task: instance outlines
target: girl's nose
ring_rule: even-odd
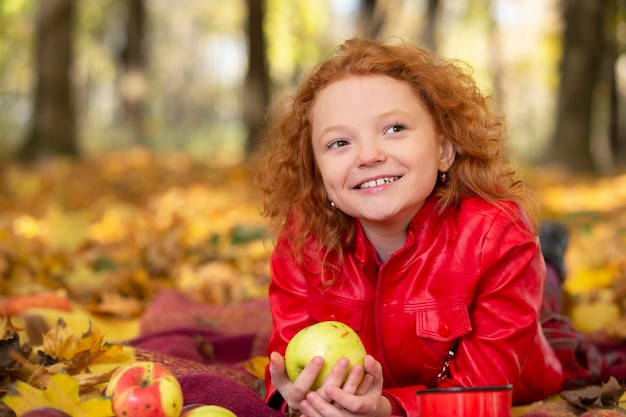
[[[357,161],[357,165],[360,167],[364,167],[378,165],[386,160],[386,156],[382,148],[377,144],[362,144],[359,150]]]

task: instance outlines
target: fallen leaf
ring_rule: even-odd
[[[46,214],[44,221],[46,227],[44,235],[51,249],[61,251],[76,251],[78,247],[86,242],[88,235],[88,230],[90,223],[90,214],[87,212],[69,212],[57,206],[51,206]]]
[[[601,268],[579,267],[572,271],[564,284],[566,291],[572,294],[576,294],[588,292],[595,289],[606,288],[610,286],[619,269],[614,265],[605,265]]]
[[[582,332],[591,333],[604,329],[613,323],[619,320],[622,313],[619,307],[610,295],[612,291],[608,289],[595,291],[595,294],[601,295],[596,298],[581,297],[578,301],[571,309],[569,314],[576,328]]]
[[[264,379],[265,375],[266,366],[269,364],[269,360],[267,356],[256,356],[251,358],[243,363],[243,367],[252,375],[260,379]]]
[[[12,336],[13,334],[25,329],[22,329],[15,326],[12,322],[11,317],[5,317],[7,318],[3,318],[0,322],[0,339],[2,339],[8,336]]]
[[[613,410],[618,409],[619,401],[625,391],[616,378],[612,377],[600,386],[594,385],[587,386],[583,388],[574,390],[566,390],[561,392],[559,396],[570,404],[582,410],[605,409],[609,409]]]
[[[625,391],[624,387],[619,383],[615,377],[610,377],[609,381],[602,384],[601,391],[601,399],[603,406],[611,407],[618,405],[622,396],[624,395]]]
[[[59,360],[64,361],[74,360],[78,354],[88,353],[92,359],[99,355],[102,351],[104,336],[99,330],[90,324],[88,331],[79,338],[74,336],[72,329],[67,326],[63,319],[59,319],[55,327],[51,329],[44,335],[43,346],[43,352]]]
[[[579,408],[584,409],[597,408],[602,406],[601,397],[601,388],[597,386],[588,386],[578,390],[568,390],[561,392],[560,396],[569,403]]]
[[[108,417],[113,416],[111,401],[108,397],[101,396],[92,398],[85,401],[80,397],[78,381],[68,374],[57,374],[51,377],[48,385],[45,390],[38,389],[21,380],[12,385],[8,393],[1,400],[19,416],[33,409],[44,407],[51,407],[65,412],[74,417]]]
[[[109,315],[117,317],[139,317],[144,308],[143,303],[138,299],[130,297],[126,297],[114,292],[106,292],[102,294],[101,300],[99,303],[92,306],[87,306],[87,311],[97,314],[104,315]]]

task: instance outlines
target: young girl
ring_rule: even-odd
[[[268,350],[270,357],[266,380],[268,404],[312,417],[416,415],[415,390],[426,387],[465,387],[512,384],[515,404],[541,399],[559,391],[562,383],[561,365],[545,340],[538,321],[545,270],[531,209],[532,199],[518,178],[503,147],[505,139],[501,118],[494,114],[473,80],[455,63],[437,59],[424,50],[408,45],[353,39],[342,44],[337,53],[315,69],[283,109],[275,112],[264,138],[259,183],[266,196],[264,211],[276,227],[277,239],[271,262],[270,301],[274,323]],[[348,324],[359,334],[368,352],[363,368],[355,365],[349,373],[347,359],[338,361],[320,389],[309,390],[324,361],[316,356],[293,383],[287,376],[283,356],[288,342],[300,329],[323,320],[337,320]]]

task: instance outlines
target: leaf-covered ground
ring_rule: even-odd
[[[143,303],[162,288],[177,287],[209,303],[226,303],[263,295],[268,279],[267,257],[268,251],[263,220],[259,213],[257,193],[251,185],[249,172],[243,167],[227,168],[211,167],[182,155],[154,156],[139,149],[123,153],[106,155],[77,162],[53,160],[32,166],[4,165],[0,187],[0,296],[14,296],[55,290],[69,294],[72,300],[93,312],[132,317],[141,313]]]
[[[91,313],[122,317],[138,317],[149,299],[161,289],[175,287],[207,303],[219,304],[232,303],[264,295],[269,281],[268,260],[271,240],[264,240],[265,222],[259,213],[260,196],[251,181],[247,167],[220,167],[194,160],[183,154],[154,155],[135,148],[122,153],[101,155],[80,161],[52,160],[28,166],[8,162],[0,167],[0,297],[50,293],[67,294],[73,302]],[[569,275],[566,287],[571,299],[571,315],[582,331],[603,331],[614,337],[626,338],[626,175],[600,179],[575,177],[544,168],[527,168],[526,180],[539,196],[544,217],[563,221],[571,231],[571,244],[567,256]]]
[[[526,181],[539,197],[544,218],[561,220],[570,230],[570,244],[566,257],[568,276],[565,286],[566,296],[569,301],[569,312],[578,328],[585,332],[605,332],[608,336],[622,339],[626,337],[626,174],[600,178],[573,176],[556,170],[543,168],[531,168],[526,171]]]

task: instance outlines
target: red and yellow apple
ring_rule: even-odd
[[[105,395],[111,397],[113,411],[117,417],[179,417],[183,406],[183,396],[180,384],[171,372],[165,367],[159,364],[147,361],[143,361],[130,365],[126,365],[116,370],[106,387]]]
[[[231,411],[223,407],[215,405],[193,404],[188,405],[184,406],[180,417],[238,417]]]
[[[324,358],[324,365],[311,387],[312,391],[318,389],[331,371],[338,360],[345,357],[350,361],[350,369],[355,365],[363,366],[366,350],[358,334],[350,327],[344,323],[337,321],[322,321],[300,330],[288,343],[285,354],[285,364],[288,377],[294,381],[304,368],[315,355]]]

